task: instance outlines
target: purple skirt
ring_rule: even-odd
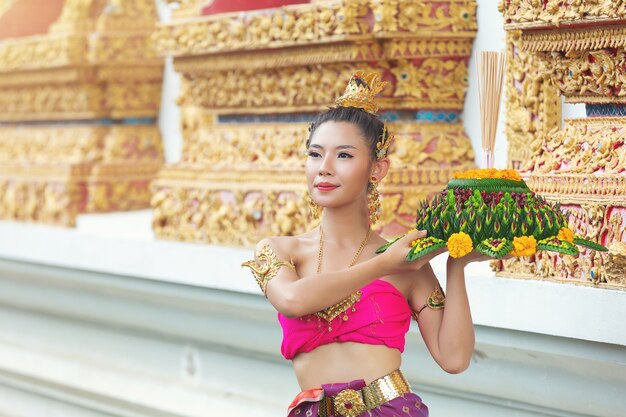
[[[428,408],[417,394],[413,393],[406,393],[375,408],[360,414],[359,417],[393,417],[397,416],[408,417],[429,417]],[[329,396],[337,395],[340,392],[345,389],[359,390],[365,386],[365,381],[361,379],[352,381],[347,383],[340,383],[326,384],[322,385],[324,395]],[[306,401],[300,404],[289,412],[288,417],[318,417],[319,401],[312,402]],[[336,417],[342,417],[337,415]]]

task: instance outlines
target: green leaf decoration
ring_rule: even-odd
[[[608,248],[598,243],[584,239],[578,236],[575,236],[573,241],[575,245],[586,247],[590,249],[598,251],[607,252]]]
[[[477,179],[455,179],[450,180],[448,184],[448,189],[450,190],[462,188],[477,189],[492,192],[492,191],[499,192],[528,192],[529,188],[524,181],[517,181],[497,178]]]
[[[404,236],[401,236],[392,240],[380,247],[374,252],[377,254],[379,254],[384,252],[394,243],[403,237]]]
[[[545,198],[532,192],[523,181],[516,181],[499,178],[486,178],[482,179],[451,179],[447,188],[430,199],[422,201],[417,212],[416,229],[427,231],[427,236],[446,242],[453,233],[463,231],[471,237],[476,249],[493,258],[503,257],[511,249],[505,250],[516,236],[533,236],[539,243],[538,250],[545,250],[574,255],[578,253],[577,245],[600,251],[607,251],[607,248],[597,243],[575,236],[574,245],[556,238],[561,228],[566,227],[570,214],[557,203],[548,202]],[[412,248],[406,259],[416,259],[438,248],[439,241],[423,240],[424,247]],[[376,252],[381,252],[394,242],[390,242]]]
[[[483,254],[497,259],[501,258],[507,254],[513,249],[513,245],[512,241],[505,239],[489,238],[482,241],[476,248],[477,251]]]
[[[413,261],[421,257],[438,249],[446,246],[446,241],[430,236],[420,240],[416,245],[412,247],[408,254],[406,256],[406,261]]]
[[[569,255],[577,256],[579,253],[578,249],[572,244],[566,241],[553,236],[545,239],[539,240],[537,246],[537,250],[543,250],[557,252]]]

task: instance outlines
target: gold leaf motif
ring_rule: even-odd
[[[349,296],[349,297],[343,300],[338,303],[314,314],[327,322],[330,322],[337,317],[345,312],[350,308],[357,302],[359,301],[362,295],[362,291],[357,291]]]
[[[532,0],[500,0],[498,7],[507,22],[512,22],[517,27],[522,27],[527,26],[531,28],[533,23],[544,23],[556,26],[566,22],[572,22],[588,20],[592,21],[599,18],[604,19],[620,19],[626,17],[626,9],[621,1],[607,0],[581,1],[565,2],[558,0],[548,0],[544,2],[539,2]]]

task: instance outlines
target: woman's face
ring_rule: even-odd
[[[309,192],[314,201],[323,207],[339,207],[353,202],[358,199],[364,200],[366,195],[367,187],[371,172],[371,150],[362,135],[358,126],[352,123],[328,121],[319,126],[315,131],[310,142],[306,164],[306,175]]]

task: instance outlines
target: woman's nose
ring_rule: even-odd
[[[332,158],[327,157],[329,156],[324,156],[319,168],[319,174],[322,175],[327,175],[332,174],[333,170],[332,163]]]

